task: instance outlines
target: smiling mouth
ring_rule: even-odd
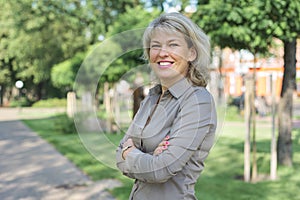
[[[163,62],[158,62],[159,67],[162,68],[167,68],[171,67],[174,62],[166,61],[161,61]]]

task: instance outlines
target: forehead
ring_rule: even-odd
[[[176,30],[165,28],[158,28],[158,27],[153,29],[150,35],[150,42],[152,42],[158,40],[185,40],[185,39],[184,35],[180,32]]]

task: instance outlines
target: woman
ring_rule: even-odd
[[[212,97],[206,89],[208,74],[208,67],[210,60],[210,46],[208,38],[190,19],[179,13],[171,13],[162,15],[153,21],[146,30],[143,37],[144,53],[160,83],[151,89],[148,96],[144,99],[132,123],[117,150],[117,167],[128,177],[136,179],[130,195],[130,199],[139,200],[165,200],[196,199],[195,195],[194,186],[204,166],[204,161],[213,145],[216,126],[216,115],[214,102]]]

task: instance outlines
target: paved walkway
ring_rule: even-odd
[[[111,200],[115,199],[106,190],[121,185],[117,180],[104,180],[97,182],[93,182],[67,159],[54,149],[52,146],[42,139],[35,133],[22,123],[19,119],[21,115],[17,109],[8,109],[0,108],[0,200],[38,200],[42,199],[49,200]],[[26,110],[21,113],[26,114]]]

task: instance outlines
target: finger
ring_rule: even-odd
[[[163,142],[159,143],[158,147],[161,147],[167,144],[164,143],[167,141],[161,141]]]
[[[125,146],[134,145],[133,140],[130,138],[126,140],[123,145]]]
[[[166,146],[170,145],[170,142],[168,141],[164,141],[160,143],[160,146]]]
[[[162,153],[162,149],[159,147],[157,148],[156,148],[153,154],[153,155],[157,155],[161,153]]]

